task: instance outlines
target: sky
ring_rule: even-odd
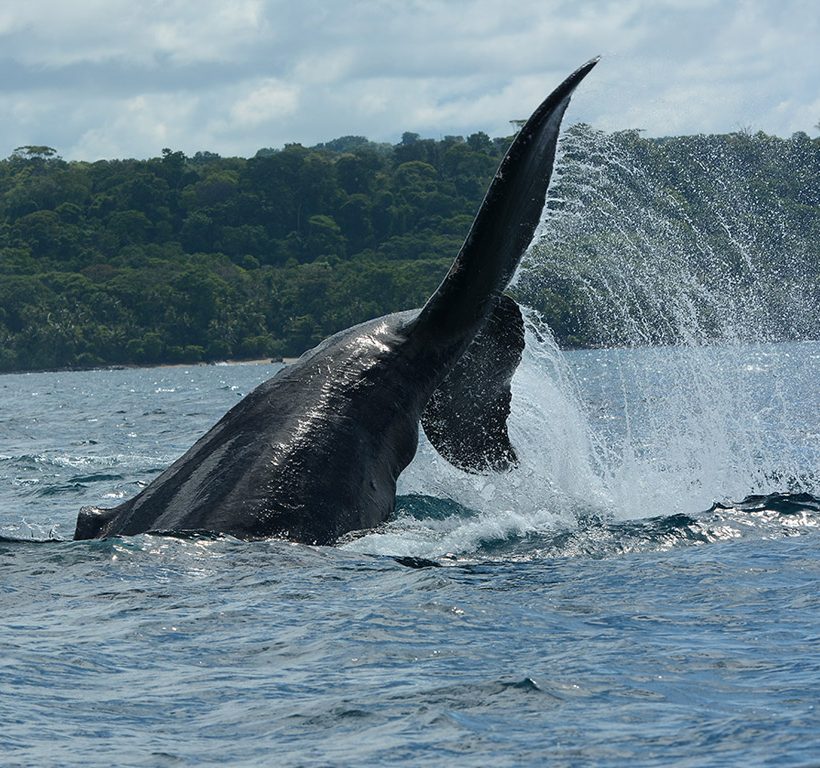
[[[761,130],[786,137],[799,130],[816,137],[820,120],[820,6],[811,0],[380,0],[0,0],[0,158],[24,144],[49,145],[67,160],[158,156],[165,147],[191,155],[200,150],[249,157],[262,147],[279,147],[292,142],[311,145],[345,135],[363,135],[375,141],[397,142],[405,130],[434,138],[484,131],[493,137],[510,134],[510,120],[526,118],[543,97],[578,65],[598,54],[603,58],[577,91],[566,120],[587,122],[603,130],[642,129],[650,136]]]

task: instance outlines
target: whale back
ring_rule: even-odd
[[[405,357],[403,328],[413,312],[382,317],[337,334],[249,393],[186,452],[137,495],[110,511],[89,506],[80,512],[75,539],[154,532],[215,531],[242,538],[279,537],[309,543],[330,544],[347,531],[373,527],[387,519],[394,508],[396,479],[416,453],[419,419],[428,395],[420,396],[418,391],[433,384],[420,379]]]

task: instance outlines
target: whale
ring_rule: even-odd
[[[78,514],[74,538],[80,540],[152,533],[211,533],[245,539],[280,538],[308,544],[333,545],[345,534],[382,526],[394,512],[397,480],[417,452],[420,425],[437,452],[455,467],[474,473],[510,471],[519,462],[506,427],[511,405],[511,380],[524,350],[524,324],[519,306],[504,293],[540,222],[554,163],[561,122],[575,88],[598,62],[596,57],[578,68],[541,102],[514,138],[488,188],[464,242],[442,282],[423,307],[379,317],[334,334],[260,385],[234,406],[186,452],[132,498],[113,508],[83,507]]]

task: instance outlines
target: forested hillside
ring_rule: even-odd
[[[155,159],[64,162],[50,147],[21,147],[0,164],[0,371],[110,364],[181,362],[298,354],[332,332],[380,314],[420,305],[437,285],[457,251],[509,139],[491,139],[483,133],[432,140],[407,133],[397,145],[378,144],[351,135],[310,149],[294,143],[280,150],[260,150],[253,159],[225,158],[204,151],[192,157],[167,149]],[[737,155],[769,197],[788,207],[804,237],[820,240],[820,143],[800,133],[789,139],[739,135],[650,140],[628,131],[607,139],[625,144],[646,166],[684,178],[686,165],[698,162],[691,143],[697,140]],[[594,330],[586,327],[572,285],[546,280],[542,291],[531,279],[521,289],[546,315],[558,339],[581,345],[598,343]],[[805,170],[801,178],[793,178],[794,156]],[[574,249],[564,245],[562,250],[570,260]]]

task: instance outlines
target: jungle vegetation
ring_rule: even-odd
[[[297,355],[333,332],[384,313],[420,306],[440,282],[460,245],[510,138],[492,139],[483,133],[433,140],[407,132],[396,145],[374,143],[360,136],[346,136],[311,148],[292,143],[281,149],[262,149],[249,159],[199,152],[190,157],[168,148],[149,160],[64,161],[51,146],[21,146],[0,163],[0,371],[201,361]],[[735,156],[761,194],[787,212],[789,225],[807,242],[820,243],[820,141],[799,133],[787,140],[762,134],[642,139],[636,131],[607,136],[628,148],[641,162],[666,173],[672,186],[686,165],[697,162],[699,142]],[[583,298],[569,281],[546,279],[538,283],[528,280],[520,289],[544,315],[560,343],[575,345],[601,344],[594,328],[584,324]],[[583,124],[569,130],[592,132]],[[815,287],[820,269],[815,258]]]

